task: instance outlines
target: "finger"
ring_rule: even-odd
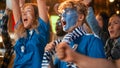
[[[65,56],[65,49],[64,48],[60,48],[62,49],[58,49],[56,52],[56,56],[57,55],[60,60],[61,58],[61,60],[65,58],[66,54]]]
[[[46,52],[48,50],[49,51],[55,48],[55,47],[54,43],[50,43],[46,45],[45,50]]]

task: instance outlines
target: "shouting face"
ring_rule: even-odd
[[[65,31],[69,31],[70,28],[75,25],[78,19],[78,15],[76,10],[74,9],[68,8],[64,10],[62,14],[62,18],[61,19],[64,32]]]
[[[22,19],[24,26],[26,29],[30,29],[32,24],[33,24],[34,18],[35,20],[35,15],[33,6],[31,5],[29,5],[25,7],[22,11]]]
[[[110,18],[108,26],[108,29],[110,36],[111,39],[115,39],[119,37],[120,37],[120,17],[116,16],[114,16]]]

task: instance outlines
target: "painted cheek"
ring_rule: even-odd
[[[75,25],[78,17],[76,13],[72,13],[72,14],[66,16],[66,29],[68,29]]]
[[[28,13],[27,16],[28,17],[31,19],[33,18],[32,15],[33,14]]]

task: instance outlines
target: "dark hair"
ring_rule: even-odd
[[[102,30],[106,32],[107,31],[109,30],[107,30],[108,26],[109,17],[106,12],[100,12],[98,15],[102,17],[103,22],[103,26]]]
[[[56,31],[59,31],[55,34],[58,36],[63,36],[68,32],[63,31],[61,20],[61,18],[58,18],[56,24],[56,29],[55,27]],[[59,28],[58,30],[58,26],[62,28],[61,29]]]

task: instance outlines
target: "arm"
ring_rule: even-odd
[[[105,59],[91,58],[83,55],[76,52],[72,49],[70,48],[68,44],[64,44],[63,46],[63,43],[61,43],[57,46],[56,50],[58,58],[62,60],[67,62],[71,62],[75,63],[78,67],[83,68],[116,68],[115,64],[110,61]],[[115,63],[119,65],[118,63],[120,62],[119,60],[119,62]],[[119,66],[118,68],[120,68]]]
[[[90,5],[92,1],[93,0],[83,0],[82,3],[84,3],[87,7],[88,5],[88,13],[86,19],[88,24],[94,33],[98,36],[99,36],[99,34],[100,30],[101,30],[95,17],[94,12],[92,7],[90,7]]]
[[[13,10],[12,8],[15,21],[15,25],[20,19],[21,14],[19,4],[19,0],[12,0],[12,6]]]
[[[86,18],[88,24],[94,33],[98,36],[99,36],[100,28],[94,14],[94,12],[91,6],[90,8],[89,6],[88,10],[88,14]]]
[[[19,5],[21,9],[25,3],[25,0],[19,0]]]
[[[102,59],[98,58],[100,59],[95,58],[91,58],[77,53],[75,53],[75,55],[77,59],[76,58],[73,62],[77,64],[77,66],[87,68],[116,68],[115,64],[112,62],[106,59]],[[120,68],[120,67],[116,67],[119,68]]]
[[[39,17],[45,21],[47,24],[48,22],[48,10],[46,4],[46,0],[37,0],[38,8],[39,13]]]

